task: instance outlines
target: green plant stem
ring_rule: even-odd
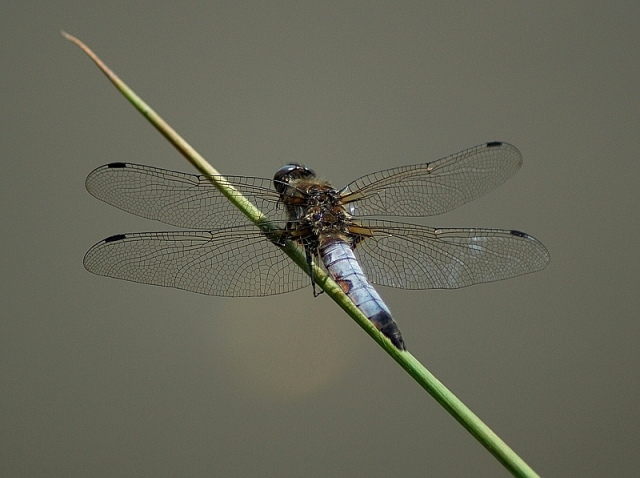
[[[408,352],[399,350],[391,344],[353,303],[337,284],[321,269],[314,265],[314,274],[318,285],[410,375],[467,430],[516,477],[539,477],[536,473],[505,443],[414,357]],[[108,68],[82,41],[63,31],[63,36],[81,48],[116,87],[179,152],[203,174],[208,177],[217,188],[246,215],[248,219],[265,231],[272,227],[260,210],[236,190],[194,149],[153,110]],[[307,266],[304,254],[294,243],[288,243],[284,250],[306,272]]]

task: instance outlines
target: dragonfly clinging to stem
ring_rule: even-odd
[[[268,233],[251,224],[205,176],[181,173],[132,163],[110,163],[91,172],[86,181],[87,190],[97,198],[133,214],[190,230],[121,234],[109,237],[93,246],[85,255],[84,264],[89,271],[101,275],[143,283],[177,288],[210,295],[232,297],[265,296],[293,291],[314,283],[312,262],[322,264],[336,282],[379,330],[400,350],[405,350],[404,340],[388,308],[371,284],[407,289],[451,289],[514,277],[543,269],[550,262],[546,247],[530,235],[514,230],[475,228],[437,228],[378,219],[385,216],[432,216],[452,210],[490,191],[511,177],[522,165],[521,153],[509,143],[489,142],[432,162],[394,168],[365,175],[339,190],[317,177],[310,168],[297,164],[287,164],[277,171],[273,180],[242,176],[225,176],[226,180],[267,215],[275,229]],[[281,250],[289,240],[303,248],[309,266],[305,272]]]

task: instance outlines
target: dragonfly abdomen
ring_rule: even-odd
[[[368,281],[355,256],[351,247],[343,241],[337,240],[321,246],[319,252],[325,266],[332,277],[354,303],[376,327],[381,332],[400,350],[406,350],[403,338],[388,308],[374,288]]]

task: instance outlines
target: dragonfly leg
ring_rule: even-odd
[[[314,298],[319,296],[324,292],[321,288],[319,293],[316,288],[316,284],[313,266],[313,256],[309,248],[305,248],[305,252],[306,258],[307,263],[313,291]]]

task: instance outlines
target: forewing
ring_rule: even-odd
[[[95,274],[142,283],[176,288],[209,295],[231,297],[249,297],[273,295],[296,290],[310,284],[310,279],[281,249],[270,241],[252,225],[211,231],[184,231],[135,233],[112,236],[94,245],[84,256],[84,268]]]
[[[355,251],[369,280],[375,284],[406,289],[453,289],[480,283],[501,280],[541,270],[548,265],[550,258],[547,249],[533,237],[522,232],[496,229],[463,229],[457,228],[437,229],[424,226],[373,220],[361,220],[359,224],[372,231],[373,237],[366,238],[356,246]]]
[[[485,194],[507,180],[521,167],[522,159],[520,152],[513,146],[507,143],[493,142],[477,146],[432,162],[389,169],[364,176],[351,183],[340,191],[344,203],[351,214],[360,216],[385,215],[411,216],[428,216],[440,214],[454,209]]]
[[[205,176],[189,174],[129,163],[112,163],[100,167],[91,172],[86,179],[86,188],[95,197],[109,204],[136,215],[179,227],[199,229],[211,229],[249,224],[248,220]],[[278,196],[272,188],[272,183],[269,179],[237,176],[225,176],[226,180],[251,201],[266,215],[271,219],[277,220],[283,218],[282,208],[278,208]]]

